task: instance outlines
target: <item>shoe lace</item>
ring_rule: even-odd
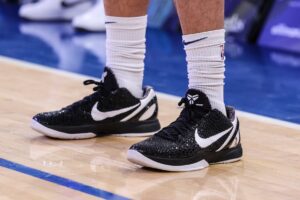
[[[93,88],[93,91],[96,91],[105,89],[104,86],[103,82],[101,81],[103,80],[97,81],[90,79],[89,80],[85,80],[83,83],[86,87],[86,85],[90,85],[93,84],[97,86]]]
[[[89,79],[90,80],[85,80],[83,83],[85,86],[93,84],[96,85],[93,89],[94,93],[88,96],[87,96],[80,100],[68,106],[63,108],[64,109],[71,109],[75,107],[79,107],[80,108],[87,103],[91,102],[92,99],[96,97],[103,98],[103,95],[108,94],[108,91],[105,89],[104,84],[102,81],[97,81]],[[100,94],[102,95],[99,95]]]
[[[202,117],[207,113],[207,109],[203,108],[204,107],[199,107],[196,105],[191,105],[186,97],[184,97],[179,101],[178,106],[180,107],[184,104],[183,110],[182,111],[177,119],[169,125],[161,130],[157,135],[157,136],[170,140],[174,141],[184,136],[185,133],[193,129],[193,128]]]

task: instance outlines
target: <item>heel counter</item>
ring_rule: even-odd
[[[232,141],[230,141],[228,148],[234,148],[241,144],[240,128],[240,123],[238,117],[237,119],[237,128],[236,132],[237,131],[235,136],[233,137]]]
[[[157,98],[155,95],[153,98],[146,107],[144,111],[139,117],[139,121],[152,120],[153,120],[157,119],[158,115],[158,105]]]
[[[153,118],[157,119],[158,117],[158,115],[159,107],[158,102],[156,94],[155,97],[153,99],[153,105],[155,105],[155,110],[152,116],[151,117],[151,118],[155,119]]]

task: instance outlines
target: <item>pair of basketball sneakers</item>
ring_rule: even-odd
[[[84,139],[107,135],[130,136],[151,136],[143,141],[135,144],[130,147],[127,154],[128,160],[142,166],[168,171],[190,171],[204,168],[212,164],[233,162],[241,159],[242,155],[242,149],[240,141],[239,123],[233,107],[226,107],[227,117],[216,109],[212,109],[208,98],[203,92],[193,89],[189,89],[179,103],[179,107],[184,103],[184,107],[179,116],[175,121],[166,127],[160,130],[160,124],[157,117],[158,111],[158,105],[157,98],[154,91],[151,87],[145,87],[143,97],[139,99],[134,97],[126,88],[120,88],[113,73],[109,68],[105,68],[100,82],[89,80],[85,81],[84,85],[95,84],[94,93],[60,110],[52,112],[40,113],[34,116],[32,120],[32,128],[49,137],[63,139]]]

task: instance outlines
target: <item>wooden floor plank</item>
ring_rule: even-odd
[[[107,137],[78,141],[68,141],[52,140],[41,135],[30,129],[29,125],[32,116],[37,112],[54,110],[80,99],[91,92],[91,87],[84,87],[79,79],[44,71],[21,67],[9,62],[0,60],[0,157],[47,172],[61,176],[127,197],[135,199],[251,199],[270,199],[274,200],[291,199],[299,199],[300,195],[300,135],[299,130],[268,123],[245,117],[241,117],[241,130],[244,155],[242,162],[223,165],[215,165],[201,171],[182,173],[163,173],[144,169],[127,161],[126,152],[130,145],[142,139],[138,138]],[[60,199],[65,196],[67,198],[78,195],[78,191],[65,189],[60,186],[23,175],[0,167],[0,199],[22,199],[23,195],[31,199]],[[164,126],[174,120],[180,111],[177,107],[177,102],[173,100],[159,97],[160,112],[159,117]],[[77,199],[93,198],[81,193]],[[15,188],[20,188],[15,192]]]

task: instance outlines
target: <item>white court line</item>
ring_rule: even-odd
[[[81,80],[88,79],[97,79],[97,78],[90,76],[86,75],[78,74],[71,72],[63,71],[58,69],[52,68],[42,65],[32,63],[25,61],[17,60],[17,59],[0,56],[0,62],[5,62],[16,65],[16,66],[20,67],[24,67],[32,69],[46,72],[54,74],[60,75]],[[293,129],[300,130],[300,125],[298,124],[286,121],[260,115],[242,111],[237,111],[237,112],[239,116],[248,118],[254,120],[270,124],[274,124],[279,125]],[[156,92],[158,96],[159,97],[175,101],[179,101],[181,97],[164,93],[158,92]]]

